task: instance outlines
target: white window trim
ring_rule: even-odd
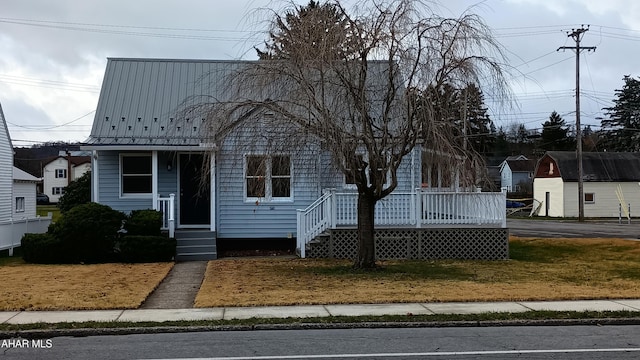
[[[56,196],[60,196],[64,195],[64,191],[65,187],[52,187],[52,195]],[[56,189],[59,189],[58,193],[57,191],[56,193]]]
[[[154,181],[153,168],[153,157],[151,152],[142,152],[140,153],[121,153],[119,156],[119,197],[121,198],[134,199],[153,199],[154,188],[153,179]],[[151,188],[149,193],[123,193],[123,157],[141,157],[143,156],[148,157],[152,163],[151,174],[148,174],[151,176],[152,184]]]
[[[593,198],[593,200],[592,201],[588,201],[585,199],[584,198],[584,203],[587,204],[595,204],[596,200],[595,197],[595,193],[593,192],[588,192],[583,194],[583,195],[586,199],[586,197],[587,194],[591,194]]]
[[[67,169],[61,168],[56,168],[54,171],[54,177],[57,179],[64,179],[68,178]],[[59,171],[62,176],[58,176],[59,173]]]
[[[25,212],[25,197],[23,196],[19,196],[15,198],[15,211],[16,213],[20,213]]]
[[[294,201],[294,195],[293,178],[294,174],[293,157],[291,154],[283,153],[263,154],[265,153],[247,153],[243,155],[243,190],[244,202],[249,203],[265,202],[274,203],[290,203]],[[265,197],[251,197],[247,196],[247,158],[250,156],[263,156],[268,158],[265,171]],[[275,156],[289,156],[289,161],[290,173],[289,177],[290,197],[272,197],[272,187],[271,166],[272,158]]]

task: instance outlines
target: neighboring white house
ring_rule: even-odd
[[[49,196],[49,200],[54,203],[58,202],[61,195],[63,195],[66,188],[70,182],[78,178],[91,169],[91,163],[90,156],[64,156],[60,155],[47,161],[43,168],[43,193]]]
[[[636,217],[640,214],[640,153],[592,152],[584,152],[583,157],[583,174],[584,216],[589,217],[618,217],[621,213],[619,194],[624,198],[624,208],[631,208],[631,216]],[[570,151],[549,151],[539,161],[536,169],[533,187],[534,191],[534,198],[541,203],[538,213],[539,216],[564,217],[578,217],[578,182],[576,152]]]
[[[13,248],[19,247],[22,236],[26,233],[44,233],[51,222],[51,217],[41,218],[36,215],[36,183],[38,179],[13,166],[13,150],[10,137],[2,109],[0,104],[0,250],[9,250],[9,254],[13,255]]]
[[[32,218],[36,218],[36,185],[41,180],[18,168],[13,167],[13,221]]]
[[[8,130],[2,109],[0,104],[0,224],[11,221],[12,217],[12,207],[13,165],[13,149]]]

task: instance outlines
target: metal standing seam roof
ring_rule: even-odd
[[[250,61],[188,60],[166,59],[137,59],[109,58],[90,136],[86,143],[90,145],[117,145],[130,146],[134,145],[161,146],[191,146],[203,143],[200,128],[205,120],[201,118],[179,118],[181,109],[196,97],[205,96],[219,100],[227,98],[229,94],[224,93],[224,79]]]
[[[603,182],[614,181],[626,182],[633,181],[640,181],[640,153],[636,152],[583,152],[583,181]],[[563,181],[578,181],[577,166],[577,157],[576,152],[570,151],[550,151],[545,154],[552,158],[556,163],[562,177]]]
[[[107,145],[122,147],[141,146],[200,146],[208,141],[203,136],[202,128],[207,120],[200,117],[190,118],[182,111],[190,105],[206,102],[227,101],[232,100],[233,91],[229,91],[229,78],[239,71],[259,61],[238,60],[234,61],[173,59],[141,59],[109,58],[107,65],[90,137],[85,143],[91,147]],[[369,68],[373,75],[369,77],[371,89],[380,88],[379,81],[385,79],[388,63],[374,60]],[[381,103],[383,99],[373,99],[372,103]]]

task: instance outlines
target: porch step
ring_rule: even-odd
[[[189,261],[212,260],[217,259],[217,246],[216,233],[208,230],[177,230],[175,236],[177,244],[176,249],[176,261]]]
[[[306,257],[314,257],[314,254],[318,252],[318,251],[322,252],[322,250],[318,250],[326,246],[325,244],[329,243],[331,236],[330,231],[326,231],[319,234],[305,245]]]
[[[330,237],[331,236],[329,232],[326,231],[319,234],[308,243],[309,244],[321,243],[327,241]]]

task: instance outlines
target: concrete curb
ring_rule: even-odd
[[[499,320],[477,321],[454,321],[378,322],[323,323],[260,324],[246,325],[198,326],[168,326],[146,327],[105,328],[45,329],[6,331],[0,331],[0,339],[12,338],[41,339],[60,337],[77,337],[146,334],[175,333],[224,331],[260,331],[283,330],[313,330],[336,329],[415,328],[481,327],[528,326],[603,326],[626,325],[640,325],[640,317],[636,318],[612,318],[590,319],[555,319],[533,320]]]

